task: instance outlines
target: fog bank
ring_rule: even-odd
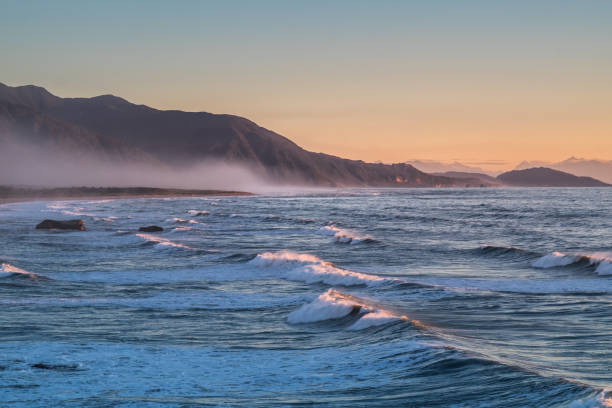
[[[40,187],[62,187],[95,186],[180,188],[235,190],[254,192],[267,191],[275,188],[272,184],[257,176],[255,171],[244,166],[212,160],[203,161],[199,164],[179,169],[160,163],[119,161],[114,159],[105,159],[90,153],[75,151],[68,152],[63,150],[36,146],[32,144],[12,141],[0,138],[0,185],[26,185]]]

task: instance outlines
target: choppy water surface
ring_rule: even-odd
[[[612,384],[612,189],[420,189],[414,190],[352,190],[329,193],[281,196],[35,202],[0,205],[0,400],[4,406],[256,406],[575,407],[612,406],[606,391]],[[33,229],[43,218],[83,218],[87,232],[52,232]],[[140,225],[163,225],[163,233],[138,233]]]

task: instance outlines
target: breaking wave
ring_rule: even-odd
[[[352,325],[347,330],[360,330],[368,328],[374,326],[378,326],[402,320],[407,322],[408,318],[404,316],[398,316],[391,313],[385,310],[374,310],[365,314],[358,320]]]
[[[160,237],[149,234],[143,233],[137,233],[136,236],[144,239],[148,242],[152,242],[158,245],[172,247],[187,249],[192,250],[196,250],[196,249],[187,245],[171,241],[165,238]]]
[[[185,226],[178,226],[176,227],[175,227],[169,232],[173,233],[183,231],[198,231],[199,229],[197,228]]]
[[[586,255],[584,254],[566,254],[556,251],[539,258],[532,263],[532,267],[544,269],[567,266],[582,263],[587,263],[590,265],[595,267],[595,272],[600,275],[612,275],[612,254],[607,252],[600,252]]]
[[[72,216],[79,216],[96,217],[96,214],[85,212],[83,212],[84,208],[76,206],[70,206],[66,203],[60,202],[55,202],[46,206],[50,211]]]
[[[288,322],[293,324],[304,323],[309,323],[333,319],[338,319],[346,316],[352,313],[360,311],[362,304],[355,298],[351,296],[343,294],[330,288],[328,291],[320,295],[310,303],[302,305],[300,308],[290,313],[288,317]]]
[[[355,244],[363,242],[373,242],[374,240],[370,237],[366,235],[361,235],[353,231],[346,229],[341,228],[334,225],[329,225],[319,229],[319,234],[324,235],[333,236],[336,243],[342,243]]]
[[[502,256],[506,255],[511,256],[515,259],[522,255],[522,259],[538,257],[531,263],[532,268],[545,269],[569,266],[576,266],[581,265],[595,267],[595,272],[600,275],[612,275],[612,253],[608,252],[598,252],[590,254],[582,254],[580,253],[568,254],[557,251],[544,255],[536,252],[510,246],[496,246],[482,244],[479,250],[490,254]]]
[[[343,269],[329,262],[324,261],[314,255],[298,253],[284,250],[277,252],[268,252],[259,254],[248,263],[260,267],[271,267],[280,268],[284,273],[286,278],[290,280],[301,281],[307,283],[323,283],[331,285],[353,286],[358,285],[373,285],[393,280],[379,276],[366,274]]]
[[[361,330],[366,328],[403,320],[408,320],[407,316],[399,316],[389,311],[377,308],[356,297],[342,293],[334,289],[330,289],[309,303],[304,305],[289,314],[288,318],[288,322],[292,324],[310,323],[328,320],[340,319],[354,313],[358,313],[360,316],[358,320],[348,327],[348,330]]]
[[[556,251],[539,258],[531,264],[536,268],[549,268],[570,265],[580,261],[582,257],[564,254]]]
[[[0,277],[19,276],[38,279],[42,278],[45,279],[50,279],[40,275],[36,274],[22,269],[7,263],[2,263],[0,266]]]
[[[612,396],[609,390],[603,390],[595,397],[577,400],[569,404],[569,408],[603,408],[612,407]]]
[[[205,216],[210,215],[209,211],[203,210],[186,210],[186,214],[187,213],[193,216]]]

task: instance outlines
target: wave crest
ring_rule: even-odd
[[[356,301],[356,299],[343,294],[330,288],[328,291],[322,294],[310,303],[302,305],[300,308],[290,313],[288,317],[288,322],[293,324],[304,323],[309,323],[334,319],[338,319],[346,316],[361,309],[362,305]]]
[[[380,309],[368,304],[364,301],[353,296],[345,294],[333,289],[330,289],[311,302],[302,306],[288,315],[288,322],[292,324],[309,323],[343,318],[353,313],[361,313],[359,319],[349,326],[347,330],[361,330],[369,327],[381,325],[402,320],[408,320],[407,316],[400,316],[386,310]]]
[[[569,403],[569,408],[603,408],[612,407],[612,396],[609,390],[602,390],[599,394],[591,398],[582,399],[574,401],[570,404]]]
[[[186,210],[186,214],[187,213],[193,216],[205,216],[210,215],[209,211],[203,210]]]
[[[373,242],[374,240],[370,237],[366,235],[361,235],[353,231],[346,229],[341,228],[334,225],[329,225],[323,227],[319,229],[319,234],[333,236],[336,243],[342,243],[355,244],[363,242]]]
[[[533,262],[532,266],[536,268],[546,269],[550,268],[567,266],[583,262],[596,267],[595,272],[600,275],[612,275],[612,254],[607,252],[601,252],[590,254],[566,254],[555,251],[540,258]]]
[[[532,263],[532,266],[536,268],[541,268],[543,269],[556,267],[565,266],[578,262],[580,259],[580,257],[571,255],[567,255],[556,251],[539,258]]]
[[[284,270],[287,279],[309,283],[325,283],[331,285],[339,285],[346,286],[379,284],[390,280],[383,277],[356,272],[340,268],[329,262],[324,261],[314,255],[298,253],[284,250],[277,252],[268,252],[259,254],[248,263],[260,267],[276,267]]]
[[[27,271],[10,264],[6,263],[2,263],[0,266],[0,277],[3,276],[7,277],[10,276],[22,276],[30,278],[34,278],[38,279],[41,278],[50,279],[40,275]]]
[[[195,248],[182,244],[171,241],[165,238],[160,237],[149,234],[143,233],[138,233],[135,235],[146,240],[146,241],[156,243],[157,245],[174,247],[192,250],[195,250]]]

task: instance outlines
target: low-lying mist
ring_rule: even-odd
[[[234,190],[256,192],[275,190],[273,184],[257,176],[256,171],[243,166],[211,160],[179,169],[160,163],[153,163],[142,160],[131,162],[127,160],[104,159],[94,154],[36,146],[32,144],[4,140],[0,140],[0,185],[24,185],[36,187],[74,187],[81,186],[104,187],[145,187]]]

